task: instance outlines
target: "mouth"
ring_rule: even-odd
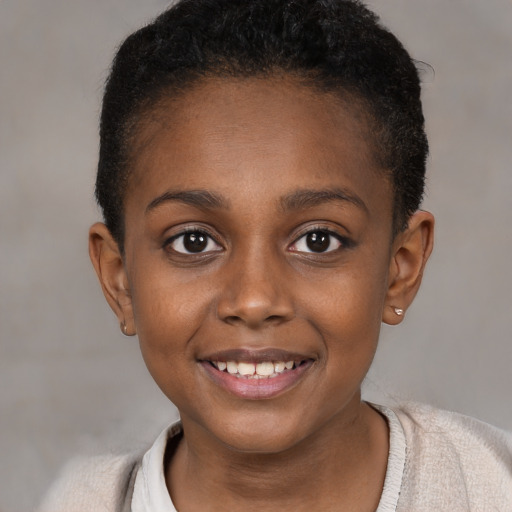
[[[211,379],[225,390],[241,398],[248,399],[266,399],[274,397],[294,387],[302,380],[307,371],[314,364],[314,359],[303,355],[274,350],[256,352],[241,350],[237,350],[216,354],[198,361]]]
[[[210,364],[219,371],[227,373],[237,378],[257,380],[262,379],[273,379],[284,373],[291,371],[306,363],[306,360],[273,361],[251,362],[223,361],[209,361]]]

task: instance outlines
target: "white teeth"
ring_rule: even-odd
[[[252,375],[255,373],[256,369],[255,365],[251,363],[245,363],[242,362],[238,363],[238,373],[241,375]]]
[[[239,373],[238,372],[238,367],[237,363],[232,361],[228,361],[227,364],[227,369],[228,373],[233,374]]]
[[[268,361],[264,361],[257,364],[253,363],[230,361],[216,361],[212,363],[222,372],[227,370],[229,374],[242,376],[248,378],[252,378],[256,379],[277,377],[276,376],[282,373],[286,370],[291,370],[294,366],[294,361],[278,361],[274,362]]]
[[[285,367],[285,363],[283,362],[277,362],[274,364],[275,372],[277,373],[281,373],[284,371]]]
[[[268,376],[273,374],[274,372],[274,364],[271,362],[263,362],[256,365],[256,371],[257,375],[262,376]]]

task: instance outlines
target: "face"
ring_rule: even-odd
[[[384,172],[376,167],[363,117],[333,98],[285,80],[210,80],[195,87],[174,104],[161,105],[139,132],[134,149],[133,171],[125,200],[125,248],[124,269],[134,323],[145,362],[155,381],[180,411],[185,428],[198,431],[234,449],[247,452],[279,452],[293,446],[333,424],[349,423],[357,413],[360,386],[375,353],[383,312],[388,305],[392,243],[392,190]]]

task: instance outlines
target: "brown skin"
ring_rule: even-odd
[[[393,308],[407,309],[416,294],[432,245],[434,220],[430,213],[419,211],[411,217],[407,230],[392,238],[392,189],[384,171],[376,167],[364,118],[330,95],[313,91],[288,79],[209,80],[190,90],[175,104],[162,104],[142,127],[137,140],[132,176],[125,200],[125,257],[103,224],[95,224],[90,230],[90,253],[108,302],[129,334],[138,333],[143,357],[155,381],[180,411],[185,434],[165,474],[174,505],[182,512],[198,510],[373,511],[378,505],[387,465],[388,431],[384,418],[360,399],[360,388],[375,353],[381,323],[398,324],[402,319]],[[290,350],[311,357],[313,364],[292,387],[272,398],[251,400],[236,396],[215,384],[198,362],[217,351],[237,348]],[[147,212],[148,205],[163,193],[202,190],[221,197],[224,204],[193,204],[189,201],[165,200]],[[204,230],[211,237],[204,252],[184,255],[179,234],[187,227]],[[305,233],[320,229],[334,233],[328,251],[315,253],[305,243]],[[352,200],[319,198],[306,204],[289,200],[302,191],[343,190]]]

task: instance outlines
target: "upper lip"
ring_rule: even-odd
[[[225,361],[248,362],[296,361],[294,362],[314,359],[311,356],[294,352],[273,348],[265,348],[263,349],[230,349],[216,352],[199,358],[200,361]]]

